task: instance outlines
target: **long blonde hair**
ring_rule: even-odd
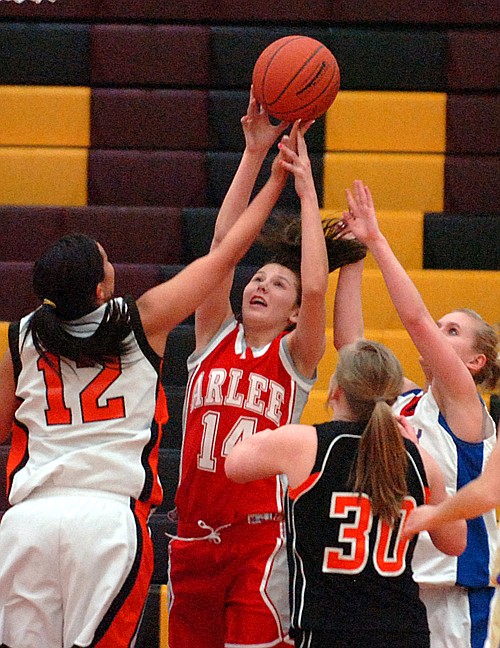
[[[375,341],[361,339],[352,344],[347,345],[340,350],[334,380],[344,393],[350,409],[355,418],[360,421],[367,421],[359,446],[357,458],[351,474],[354,490],[365,493],[371,498],[374,514],[392,524],[399,518],[402,500],[408,491],[406,477],[408,459],[401,432],[391,408],[392,403],[401,392],[403,383],[403,372],[399,361],[387,347]]]

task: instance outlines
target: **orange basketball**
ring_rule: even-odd
[[[289,122],[299,119],[308,120],[315,119],[325,113],[333,102],[338,92],[340,83],[340,73],[336,59],[329,49],[320,42],[312,38],[300,35],[293,35],[278,39],[272,43],[261,53],[254,66],[252,81],[255,98],[266,109],[268,113],[276,118]]]

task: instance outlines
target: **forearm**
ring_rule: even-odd
[[[217,246],[244,211],[248,205],[256,180],[266,155],[266,151],[251,151],[245,149],[237,170],[222,204],[218,214],[212,244],[212,248]]]
[[[219,278],[232,271],[251,245],[267,219],[282,190],[284,182],[272,176],[245,211],[244,216],[236,222],[216,248],[206,255],[198,258],[169,280],[150,289],[139,298],[137,302],[146,335],[149,337],[160,334],[166,335],[170,330],[198,308],[219,283]]]
[[[334,325],[334,346],[338,350],[344,346],[353,342],[363,336],[364,332],[364,324],[362,306],[362,276],[364,265],[364,259],[355,263],[346,265],[340,268],[337,286],[335,294],[333,319]]]
[[[414,323],[431,317],[420,294],[410,277],[398,260],[384,236],[380,234],[376,239],[367,242],[369,249],[373,255],[382,273],[389,293],[400,318],[407,329]]]
[[[324,297],[328,288],[328,260],[324,235],[316,191],[311,191],[301,198],[301,274],[302,294],[321,293]]]
[[[271,175],[264,186],[244,211],[241,218],[234,224],[219,245],[223,249],[222,258],[224,265],[230,268],[236,265],[249,248],[259,233],[282,192],[286,179],[285,175]]]
[[[472,519],[480,516],[493,508],[500,503],[500,501],[493,490],[486,481],[480,476],[457,491],[453,496],[448,498],[436,506],[434,520],[437,525],[443,523],[463,519]]]

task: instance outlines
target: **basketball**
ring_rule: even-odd
[[[280,120],[290,122],[298,119],[309,120],[315,119],[325,113],[333,102],[338,92],[340,84],[340,72],[336,59],[330,50],[320,42],[312,38],[300,35],[293,35],[278,39],[272,43],[261,53],[254,66],[252,78],[254,96],[270,115]]]

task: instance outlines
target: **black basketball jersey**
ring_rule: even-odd
[[[310,476],[303,485],[289,491],[287,499],[288,549],[293,629],[311,630],[332,628],[332,636],[339,638],[358,632],[376,637],[398,634],[428,633],[425,609],[419,598],[418,587],[412,579],[411,560],[416,540],[408,541],[400,537],[402,525],[410,510],[426,502],[427,479],[419,452],[413,443],[404,439],[408,457],[407,483],[409,493],[403,503],[401,521],[393,528],[372,514],[370,498],[366,495],[355,492],[349,487],[351,468],[356,460],[359,442],[365,425],[361,423],[334,421],[316,426],[318,445],[316,461]]]

